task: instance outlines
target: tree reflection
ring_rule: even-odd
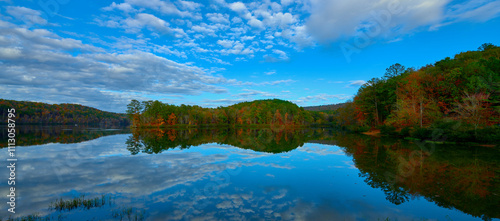
[[[500,201],[499,195],[500,191],[499,178],[500,165],[498,156],[500,155],[498,149],[488,147],[449,145],[435,145],[432,151],[424,151],[417,144],[404,140],[377,138],[355,135],[333,136],[337,144],[345,149],[346,154],[352,156],[355,164],[367,184],[374,188],[381,189],[386,195],[386,199],[397,205],[409,201],[414,198],[422,196],[429,201],[434,202],[440,207],[455,208],[473,216],[485,219],[494,218],[500,218],[500,212],[498,208]]]
[[[126,142],[128,150],[134,155],[140,153],[157,154],[167,150],[177,148],[184,149],[209,143],[214,143],[230,145],[244,149],[250,149],[255,151],[273,153],[278,153],[290,151],[299,147],[312,138],[321,136],[313,130],[285,129],[281,130],[265,129],[234,128],[214,129],[189,129],[181,130],[175,129],[157,128],[155,129],[143,129],[133,130],[133,132]]]
[[[127,141],[128,150],[133,154],[143,153],[156,154],[174,148],[184,149],[203,144],[211,143],[226,144],[245,149],[263,152],[276,153],[291,151],[307,142],[338,146],[344,149],[346,154],[353,157],[353,161],[367,184],[373,188],[380,189],[385,193],[387,200],[396,205],[404,203],[421,196],[439,206],[447,208],[455,208],[473,216],[485,219],[500,217],[498,205],[500,205],[499,190],[499,152],[496,148],[483,147],[448,145],[435,145],[430,152],[410,141],[398,139],[379,138],[322,129],[314,130],[232,129],[199,129],[183,130],[163,129],[135,130]]]

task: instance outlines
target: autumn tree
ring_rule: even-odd
[[[401,75],[407,71],[405,67],[402,65],[398,63],[396,63],[387,68],[385,73],[384,75],[384,79],[389,79],[394,78]]]
[[[168,125],[175,125],[177,122],[177,118],[175,114],[173,113],[171,113],[168,118],[168,122],[167,120]]]
[[[279,124],[279,125],[283,124],[282,117],[281,113],[280,113],[279,109],[277,109],[274,115],[274,122],[275,124]]]
[[[369,123],[376,126],[380,124],[381,120],[380,121],[379,109],[380,103],[379,88],[383,82],[378,78],[373,78],[365,84],[360,87],[354,101],[364,115],[367,115]]]
[[[135,125],[140,125],[140,115],[142,112],[144,108],[143,103],[140,102],[134,99],[127,105],[127,109],[126,113],[132,118],[134,126]]]
[[[456,109],[455,110],[458,114],[460,119],[467,122],[472,124],[474,127],[474,131],[476,132],[479,126],[486,124],[491,113],[488,107],[489,107],[488,98],[489,100],[489,94],[480,93],[474,94],[468,94],[466,93],[461,102],[457,103]]]
[[[336,124],[342,127],[355,126],[357,123],[356,119],[356,115],[355,104],[352,102],[347,102],[343,107],[338,109],[337,112],[334,117],[334,122],[335,120]]]

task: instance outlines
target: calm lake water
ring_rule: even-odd
[[[151,130],[131,131],[127,129],[102,129],[74,127],[31,127],[18,127],[16,178],[16,217],[35,215],[55,220],[288,220],[500,220],[500,152],[498,148],[457,145],[441,145],[394,139],[385,139],[321,129],[311,130],[231,129]],[[12,215],[7,211],[8,177],[7,160],[3,161],[4,181],[0,182],[1,205],[0,217],[4,220]],[[2,159],[8,159],[6,130],[3,126],[0,144]]]

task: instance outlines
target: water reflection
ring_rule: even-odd
[[[235,129],[231,128],[215,129],[188,129],[184,130],[170,129],[158,129],[137,130],[133,130],[133,135],[130,136],[126,143],[130,152],[134,155],[140,153],[157,154],[170,149],[178,147],[184,149],[209,143],[225,144],[244,149],[249,149],[260,152],[277,153],[286,152],[302,146],[309,140],[314,137],[319,137],[321,134],[314,130],[298,130],[294,129],[284,130],[262,129]]]
[[[53,126],[29,125],[16,125],[16,146],[25,146],[40,145],[50,143],[62,143],[66,144],[73,143],[77,143],[95,139],[105,136],[130,133],[130,129],[127,127],[96,128],[81,126],[59,125]],[[8,134],[6,125],[2,125],[0,128],[0,148],[7,147]]]
[[[443,208],[454,208],[476,217],[481,217],[486,220],[500,217],[500,211],[498,207],[500,203],[500,179],[499,175],[500,169],[500,151],[496,148],[476,146],[444,145],[435,145],[431,143],[424,143],[419,145],[400,140],[368,139],[355,139],[358,141],[353,143],[354,137],[345,136],[335,138],[348,155],[352,156],[355,163],[366,183],[372,187],[382,189],[386,195],[386,199],[397,205],[422,196],[427,200]]]
[[[419,220],[423,218],[462,220],[476,217],[486,219],[499,218],[499,152],[496,148],[440,145],[423,148],[415,143],[344,133],[321,129],[312,130],[225,129],[210,129],[172,130],[167,129],[135,130],[131,134],[107,136],[81,143],[40,145],[24,149],[19,156],[23,161],[19,168],[19,211],[19,216],[37,213],[44,216],[57,217],[62,214],[67,220],[89,219],[112,220],[120,216],[110,211],[147,211],[146,220],[190,220],[194,219],[213,220],[227,219],[304,220],[396,220]],[[51,203],[61,198],[65,201],[83,195],[93,198],[103,195],[112,196],[113,204],[86,210],[52,211],[47,209]],[[0,217],[8,217],[6,206],[1,205]],[[6,194],[7,185],[0,183],[0,194]]]
[[[454,208],[476,217],[480,217],[484,219],[500,217],[500,211],[496,208],[500,205],[499,188],[500,151],[496,148],[475,146],[445,145],[438,145],[430,143],[419,144],[399,139],[379,138],[320,129],[316,130],[289,130],[275,131],[268,129],[242,129],[232,130],[228,129],[220,130],[215,129],[197,130],[164,130],[158,129],[136,131],[127,139],[128,148],[132,154],[142,153],[159,153],[165,150],[178,147],[182,149],[203,144],[216,142],[220,144],[226,144],[245,149],[273,153],[286,152],[303,146],[305,142],[340,146],[348,156],[352,156],[356,168],[360,171],[359,175],[369,186],[382,190],[385,194],[387,200],[396,205],[401,204],[422,196],[429,201],[434,202],[441,207],[448,208]],[[321,147],[314,150],[308,147],[300,150],[305,152],[323,155],[338,154],[339,151],[333,152]]]

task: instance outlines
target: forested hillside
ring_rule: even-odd
[[[334,119],[338,125],[356,130],[367,130],[371,128],[379,128],[383,133],[427,139],[437,139],[434,132],[440,131],[440,138],[445,138],[450,141],[493,141],[500,140],[500,79],[500,48],[491,44],[484,44],[476,51],[470,51],[457,54],[452,59],[448,57],[435,63],[416,70],[396,64],[386,69],[385,75],[381,78],[373,78],[360,88],[353,101],[337,111]]]
[[[133,121],[133,125],[139,127],[189,125],[284,125],[293,126],[308,125],[312,123],[324,123],[325,118],[323,113],[312,113],[303,109],[291,102],[277,99],[271,100],[258,100],[250,102],[243,102],[228,107],[208,108],[197,106],[180,105],[180,106],[165,104],[159,101],[149,101],[141,102],[134,100],[128,105],[127,112]]]
[[[39,102],[19,101],[0,99],[0,108],[1,124],[5,124],[7,120],[8,109],[14,108],[16,112],[16,117],[15,119],[17,124],[71,124],[94,125],[128,125],[129,121],[126,115],[103,111],[97,109],[76,104],[52,104],[54,105]]]

